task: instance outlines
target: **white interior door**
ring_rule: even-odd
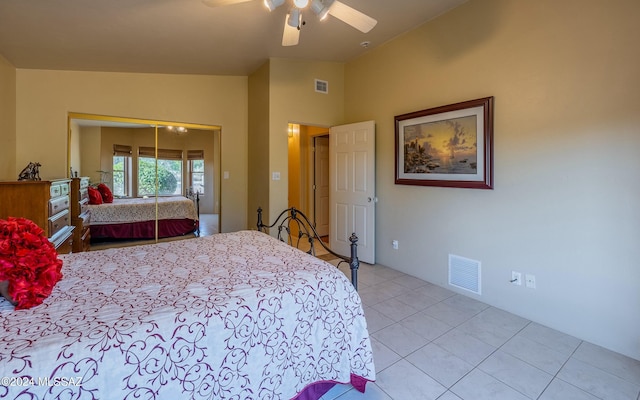
[[[314,183],[315,209],[314,213],[316,226],[316,230],[320,236],[324,236],[329,235],[329,201],[330,183],[329,174],[329,136],[319,136],[314,139],[315,156],[314,159],[315,166],[314,171]]]
[[[330,203],[330,247],[339,254],[350,255],[350,243],[349,238],[353,232],[358,236],[358,256],[361,261],[371,264],[375,264],[375,121],[368,121],[330,128],[330,176],[331,180]]]

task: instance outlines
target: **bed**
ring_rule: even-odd
[[[4,300],[0,300],[0,376],[4,377],[0,389],[0,398],[17,399],[67,398],[72,399],[317,399],[336,383],[350,383],[362,392],[367,382],[376,380],[371,345],[360,299],[354,286],[336,267],[259,231],[241,231],[157,244],[62,255],[64,276],[44,303],[31,309],[16,311]]]
[[[151,198],[126,198],[114,199],[112,203],[105,203],[97,205],[87,205],[91,213],[90,221],[92,241],[101,241],[115,239],[155,239],[156,197]],[[158,197],[157,201],[158,223],[158,237],[162,238],[186,235],[192,233],[198,234],[199,228],[197,201],[181,196],[173,196],[169,197]]]

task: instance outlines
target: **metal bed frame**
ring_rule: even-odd
[[[199,196],[199,192],[195,192],[190,188],[185,191],[185,197],[186,197],[192,200],[195,204],[198,220],[196,224],[196,228],[194,232],[194,233],[198,238],[200,235],[200,217],[199,200],[200,202]]]
[[[262,220],[262,209],[260,206],[257,211],[258,216],[257,229],[265,233],[269,233],[269,229],[277,227],[277,239],[299,249],[301,242],[304,243],[304,238],[309,244],[309,249],[307,253],[315,256],[315,242],[318,241],[325,250],[340,260],[338,267],[343,263],[348,263],[351,273],[351,283],[357,291],[357,274],[359,266],[359,261],[357,255],[357,246],[358,238],[354,232],[350,237],[350,258],[333,252],[321,239],[314,226],[309,220],[304,213],[294,207],[289,208],[281,212],[272,225],[265,225]]]

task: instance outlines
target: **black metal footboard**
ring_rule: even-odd
[[[313,225],[303,213],[294,207],[285,210],[278,216],[273,224],[269,225],[265,225],[262,220],[262,208],[258,208],[257,213],[258,213],[257,230],[267,233],[270,228],[278,228],[277,238],[282,241],[299,249],[301,243],[308,243],[310,249],[305,252],[315,256],[315,243],[316,241],[329,253],[341,260],[338,265],[344,263],[348,263],[351,273],[351,283],[357,291],[357,274],[359,266],[359,261],[357,255],[357,246],[358,238],[354,232],[349,239],[350,243],[350,258],[333,252],[321,239]]]
[[[196,236],[200,236],[200,215],[199,200],[200,202],[199,196],[199,192],[194,192],[189,187],[184,196],[193,201],[194,201],[196,209],[197,217],[196,225],[194,231]]]

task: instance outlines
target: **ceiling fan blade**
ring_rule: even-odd
[[[337,0],[335,0],[331,6],[329,14],[339,19],[364,33],[368,33],[377,24],[377,20],[376,20],[349,6]]]
[[[282,46],[292,46],[297,45],[299,41],[300,29],[297,27],[293,27],[286,22],[289,20],[289,15],[288,13],[286,18],[285,18],[283,35],[282,42]]]
[[[212,7],[216,7],[228,5],[237,4],[252,1],[254,0],[202,0],[203,3],[207,6]]]

